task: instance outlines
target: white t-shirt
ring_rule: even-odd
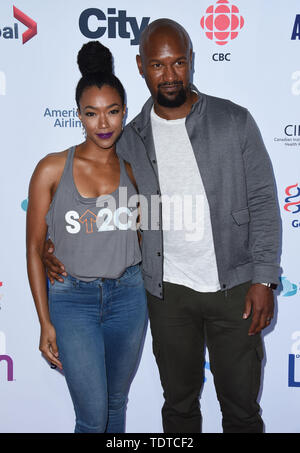
[[[220,290],[210,217],[209,207],[202,180],[185,125],[185,118],[174,120],[166,120],[157,115],[152,107],[151,120],[162,200],[162,216],[164,261],[163,280],[169,282],[186,286],[200,292],[214,292]]]

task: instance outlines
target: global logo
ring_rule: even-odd
[[[298,183],[293,185],[289,186],[285,189],[285,193],[287,196],[285,199],[285,203],[284,208],[287,212],[295,214],[296,213],[300,212],[300,188],[298,187]]]
[[[211,5],[206,10],[206,14],[201,19],[200,24],[205,33],[207,38],[214,41],[217,45],[225,45],[231,40],[235,39],[244,25],[244,19],[241,15],[237,6],[234,5],[227,0],[219,0],[215,5]]]
[[[28,28],[22,34],[22,43],[24,44],[27,42],[37,34],[37,23],[31,18],[13,5],[13,14],[14,18],[20,22]],[[19,28],[18,23],[14,23],[13,26],[5,26],[1,29],[0,27],[0,37],[7,39],[19,39]]]

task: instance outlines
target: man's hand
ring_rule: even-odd
[[[274,298],[272,289],[264,285],[260,284],[252,284],[248,291],[246,297],[245,308],[243,316],[244,319],[248,319],[252,311],[252,322],[248,334],[250,335],[254,335],[258,333],[263,329],[269,325],[274,314]]]
[[[53,254],[54,250],[54,245],[49,238],[44,245],[43,255],[42,259],[43,263],[46,268],[47,275],[49,279],[51,284],[53,284],[55,279],[61,282],[65,282],[61,276],[68,276],[63,265]]]

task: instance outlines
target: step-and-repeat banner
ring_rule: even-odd
[[[72,432],[74,428],[73,408],[64,377],[59,371],[51,369],[38,350],[40,329],[29,287],[26,269],[25,230],[28,183],[37,163],[45,154],[63,150],[83,140],[81,124],[77,116],[74,94],[80,75],[76,62],[77,54],[83,43],[97,39],[110,48],[115,58],[115,72],[125,85],[128,101],[128,122],[136,115],[149,95],[144,79],[139,74],[135,62],[141,30],[151,21],[161,17],[171,18],[182,24],[190,34],[194,51],[194,66],[193,81],[200,91],[230,100],[248,108],[258,123],[273,164],[282,219],[281,285],[276,294],[276,313],[271,326],[264,331],[265,354],[260,400],[266,432],[300,433],[300,317],[299,294],[300,269],[299,265],[300,211],[300,0],[187,0],[178,3],[171,0],[144,2],[136,0],[44,0],[0,0],[0,94],[1,206],[0,242],[1,256],[0,281],[0,433]],[[127,415],[127,432],[163,432],[160,413],[163,400],[157,367],[152,352],[151,335],[148,328],[142,359],[130,391]],[[207,354],[205,368],[205,380],[201,400],[204,432],[221,432],[221,416]]]

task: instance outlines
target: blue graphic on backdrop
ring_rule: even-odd
[[[286,297],[292,296],[296,294],[297,292],[297,285],[291,282],[285,277],[281,277],[280,279],[282,284],[282,291],[280,295]]]
[[[28,199],[24,199],[21,204],[21,208],[25,211],[27,211],[28,203]]]
[[[204,368],[208,370],[210,370],[210,366],[209,362],[205,362]],[[204,376],[204,382],[208,381],[207,380],[206,376],[205,378]]]

